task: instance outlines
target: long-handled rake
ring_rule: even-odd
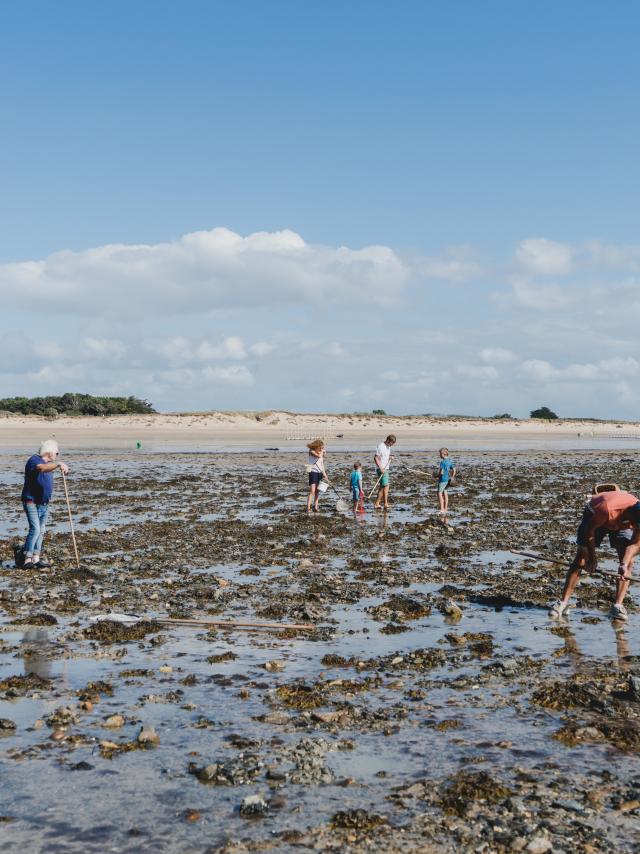
[[[80,565],[77,543],[75,535],[73,522],[70,505],[69,495],[64,470],[61,469],[63,483],[70,528],[75,555],[76,567],[79,571]]]
[[[548,556],[545,556],[530,552],[514,550],[512,548],[511,553],[536,560],[554,564],[560,566],[567,567],[566,561],[559,560]],[[622,576],[618,573],[601,570],[597,570],[589,574],[608,578],[626,580],[633,583],[638,580],[633,578],[630,576]]]

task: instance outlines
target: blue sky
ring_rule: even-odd
[[[640,310],[637,285],[640,268],[640,198],[637,166],[640,8],[636,3],[552,2],[241,2],[31,3],[4,7],[0,41],[2,139],[0,165],[0,334],[0,396],[78,391],[140,394],[164,409],[263,408],[330,410],[385,408],[399,412],[525,413],[544,402],[564,414],[637,418],[640,354],[632,326]]]

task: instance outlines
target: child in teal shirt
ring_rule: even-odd
[[[439,450],[440,462],[438,472],[438,496],[440,512],[444,514],[448,511],[448,494],[447,489],[450,482],[455,478],[456,472],[456,468],[454,462],[449,457],[449,452],[447,448],[442,448]]]

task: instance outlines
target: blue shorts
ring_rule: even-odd
[[[608,535],[610,545],[615,548],[618,545],[627,545],[632,540],[634,532],[634,528],[627,528],[620,530],[610,530],[604,527],[599,527],[594,531],[595,544],[597,548],[601,545],[606,535]],[[592,516],[592,512],[587,505],[584,511],[582,519],[577,531],[577,536],[576,541],[578,546],[587,547],[586,535]]]
[[[440,494],[446,491],[449,484],[449,479],[442,481],[438,481],[438,493]]]
[[[310,471],[309,474],[309,485],[317,485],[322,481],[323,477],[322,473],[317,471]]]
[[[360,499],[360,489],[357,487],[352,487],[352,498],[354,502],[358,502]]]

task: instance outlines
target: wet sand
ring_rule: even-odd
[[[397,452],[389,515],[339,516],[329,492],[318,515],[305,513],[305,458],[294,454],[90,453],[78,454],[69,480],[83,568],[76,572],[59,483],[47,551],[55,566],[50,573],[10,569],[11,547],[23,530],[19,494],[24,456],[4,455],[0,485],[0,621],[0,751],[2,840],[5,851],[346,851],[635,851],[640,844],[640,663],[638,593],[632,590],[629,624],[612,624],[607,617],[613,589],[608,581],[585,579],[569,620],[551,622],[545,610],[561,589],[563,570],[511,554],[513,547],[569,558],[582,503],[595,481],[613,480],[628,488],[640,456],[636,450],[468,452],[456,455],[462,478],[452,491],[449,525],[437,519],[434,483],[407,470],[425,467],[425,455]],[[244,632],[159,625],[154,619],[167,617],[309,622],[311,633]],[[90,616],[112,610],[143,615],[147,621],[137,626],[91,625]],[[345,497],[352,454],[331,453],[330,473]],[[372,471],[364,455],[366,487]],[[603,567],[616,568],[610,551]]]
[[[277,411],[263,412],[214,412],[202,414],[169,414],[99,417],[63,417],[48,419],[36,416],[0,415],[0,449],[20,451],[37,446],[46,437],[54,435],[63,450],[134,450],[140,444],[142,450],[154,451],[205,450],[247,450],[277,447],[281,450],[300,449],[312,438],[322,436],[335,450],[373,448],[390,432],[398,436],[398,447],[406,450],[433,449],[445,443],[456,447],[486,449],[561,447],[583,449],[591,447],[636,444],[640,441],[640,423],[568,420],[547,421],[507,419],[483,419],[428,416],[384,417],[366,415],[300,414]]]

